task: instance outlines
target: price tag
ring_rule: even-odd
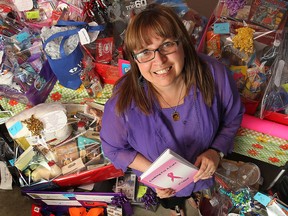
[[[9,128],[8,129],[9,133],[13,136],[15,136],[21,129],[22,131],[23,125],[19,120],[18,122],[17,122]]]
[[[30,35],[26,32],[21,32],[23,33],[19,33],[16,37],[16,40],[21,43],[28,38],[29,38]]]
[[[230,24],[228,23],[215,23],[214,26],[214,33],[217,34],[229,34],[230,32]]]
[[[72,193],[67,193],[69,194],[63,194],[64,197],[70,198],[74,198],[76,196]]]
[[[147,190],[147,187],[145,186],[140,185],[138,189],[137,198],[142,198],[145,194]]]
[[[39,10],[34,10],[36,11],[29,11],[24,14],[26,14],[26,18],[29,19],[39,19],[40,18],[40,14]]]
[[[85,30],[87,29],[82,28],[78,33],[80,39],[80,43],[83,45],[91,43],[90,42],[90,38],[87,31]]]
[[[263,205],[266,206],[269,204],[272,199],[270,197],[259,192],[257,192],[254,197],[255,201],[256,200]]]

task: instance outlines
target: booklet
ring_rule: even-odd
[[[172,188],[177,192],[179,191],[194,181],[194,175],[198,172],[198,168],[191,163],[186,160],[182,157],[174,152],[170,149],[166,149],[144,173],[139,177],[139,181],[149,186],[156,188]]]

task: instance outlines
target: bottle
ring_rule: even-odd
[[[55,161],[51,160],[53,161],[49,161],[48,164],[50,168],[50,175],[49,177],[50,179],[58,176],[62,174],[62,171],[60,167],[56,165]]]

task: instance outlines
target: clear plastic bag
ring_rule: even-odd
[[[288,63],[287,65],[288,53],[287,49],[288,47],[288,33],[287,30],[284,34],[284,38],[281,42],[279,49],[279,53],[271,69],[272,76],[266,89],[261,103],[260,118],[265,118],[274,113],[278,113],[283,115],[283,120],[288,114]]]

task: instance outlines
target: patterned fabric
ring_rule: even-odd
[[[94,98],[89,97],[89,96],[86,90],[82,84],[77,90],[75,90],[69,89],[64,87],[57,82],[45,102],[52,102],[73,103],[85,103],[85,101],[92,101],[104,105],[109,98],[111,97],[113,85],[110,85],[106,84],[101,92]],[[14,115],[24,110],[24,109],[31,108],[31,106],[21,103],[15,100],[3,97],[0,97],[0,104],[3,108],[4,110],[11,111]]]
[[[264,162],[278,166],[283,166],[286,162],[288,158],[288,140],[286,140],[259,132],[241,127],[239,130],[234,143],[234,152],[240,154],[253,158],[257,159]]]

